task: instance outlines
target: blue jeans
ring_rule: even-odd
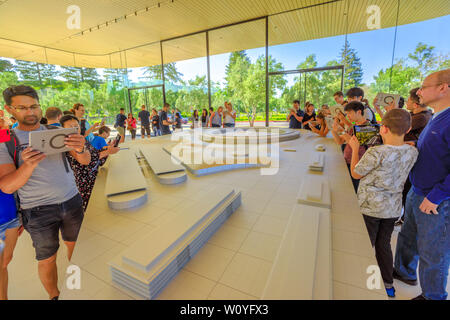
[[[404,219],[404,223],[398,236],[394,267],[397,273],[402,277],[409,280],[413,280],[417,279],[416,270],[419,261],[419,276],[422,293],[427,299],[440,300],[445,300],[447,297],[446,287],[450,263],[450,237],[449,233],[450,223],[450,200],[443,201],[437,208],[438,215],[423,213],[419,208],[424,198],[414,192],[412,187],[407,196]]]
[[[155,137],[157,136],[161,136],[161,130],[156,127],[153,127],[153,132]]]

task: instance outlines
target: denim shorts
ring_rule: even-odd
[[[82,205],[82,199],[79,193],[71,199],[61,204],[48,205],[22,210],[22,219],[24,228],[28,231],[32,239],[36,254],[36,260],[44,260],[54,255],[59,248],[59,232],[61,229],[61,234],[64,241],[73,242],[77,240],[78,234],[84,217],[84,213]]]
[[[0,226],[0,240],[3,241],[5,240],[5,236],[6,230],[16,228],[20,226],[21,225],[18,217],[14,219],[9,221],[1,225]],[[2,250],[0,246],[0,248],[0,253]]]

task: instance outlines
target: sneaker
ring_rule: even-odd
[[[393,298],[395,298],[395,288],[393,287],[389,288],[386,288],[386,290],[388,297]]]
[[[395,269],[394,268],[393,274],[393,278],[403,282],[407,284],[412,286],[416,286],[417,284],[417,280],[412,280],[406,279],[402,277],[397,273]]]
[[[422,295],[424,294],[420,294],[420,295],[410,300],[428,300]]]
[[[59,300],[59,296],[56,296],[50,299],[53,301],[55,301]]]

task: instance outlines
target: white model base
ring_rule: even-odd
[[[222,197],[219,192],[213,196],[202,211],[187,208],[186,212],[182,212],[172,220],[150,233],[148,237],[123,252],[109,263],[113,282],[117,287],[124,291],[141,297],[145,299],[154,299],[169,283],[185,265],[200,249],[216,231],[241,204],[241,193],[231,190]],[[221,197],[223,198],[217,203],[213,203]]]
[[[124,210],[135,209],[140,207],[146,203],[148,199],[148,195],[147,190],[139,191],[110,196],[107,197],[108,206],[113,210]]]

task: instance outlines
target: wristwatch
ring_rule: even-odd
[[[78,152],[77,150],[74,151],[78,154],[82,154],[85,153],[86,149],[86,148],[84,145],[82,152]]]

